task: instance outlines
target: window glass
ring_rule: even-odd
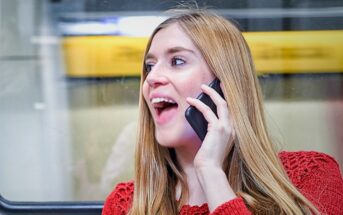
[[[52,0],[48,1],[34,0],[0,0],[0,191],[0,195],[13,201],[50,201],[103,200],[118,182],[133,179],[134,146],[136,138],[140,74],[143,52],[149,35],[154,27],[168,16],[164,11],[176,5],[175,1],[98,0]],[[199,6],[212,8],[222,15],[238,22],[251,49],[264,96],[268,125],[274,141],[281,150],[316,150],[331,154],[343,167],[343,84],[343,4],[341,0],[320,1],[316,0],[295,1],[269,0],[255,1],[251,0],[239,1],[197,1]]]

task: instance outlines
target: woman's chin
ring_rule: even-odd
[[[159,144],[160,145],[167,148],[175,148],[181,145],[179,141],[169,139],[163,138],[159,139],[161,138],[157,138],[157,141]]]
[[[199,138],[195,135],[186,135],[181,137],[177,137],[172,135],[160,135],[162,136],[156,135],[156,139],[159,144],[160,145],[167,148],[178,148],[193,145],[197,145],[201,144],[201,142]]]

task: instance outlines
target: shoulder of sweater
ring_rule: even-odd
[[[327,154],[321,152],[311,151],[303,151],[289,152],[283,151],[279,153],[279,157],[282,163],[287,174],[295,185],[299,185],[303,180],[303,179],[307,177],[311,177],[313,174],[319,170],[322,170],[322,173],[327,174],[332,174],[332,173],[340,175],[339,165],[335,159],[331,156]]]
[[[132,201],[134,189],[134,185],[133,181],[130,181],[126,182],[118,183],[113,190],[108,196],[105,202],[105,205],[112,205],[117,203],[118,202],[119,202],[127,204],[131,202]]]
[[[115,188],[115,190],[121,190],[125,189],[124,190],[129,192],[133,192],[134,186],[134,184],[133,180],[130,180],[130,181],[118,183]]]
[[[134,191],[134,182],[132,181],[126,181],[128,182],[124,182],[118,183],[115,187],[115,188],[113,192],[114,193],[117,195],[121,195],[126,197],[128,196],[132,196]]]
[[[283,151],[279,153],[279,157],[281,161],[284,165],[287,164],[302,164],[307,166],[308,165],[320,165],[320,163],[333,163],[337,165],[338,165],[337,161],[331,156],[327,154],[321,152],[313,151],[295,151],[293,152]]]

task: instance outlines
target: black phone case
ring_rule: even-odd
[[[186,109],[185,114],[186,119],[202,141],[203,141],[207,133],[207,131],[208,123],[201,112],[193,106],[191,106]],[[203,93],[202,93],[196,98],[198,99],[211,108],[211,109],[217,116],[217,109],[215,104],[212,100],[207,94]],[[210,87],[214,89],[224,98],[223,92],[222,91],[220,87],[220,83],[219,79],[216,78],[216,79],[212,81],[209,85]]]

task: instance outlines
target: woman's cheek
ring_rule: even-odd
[[[146,82],[143,82],[143,85],[142,89],[143,93],[142,91],[144,99],[146,102],[147,104],[149,102],[149,98],[148,85]]]

